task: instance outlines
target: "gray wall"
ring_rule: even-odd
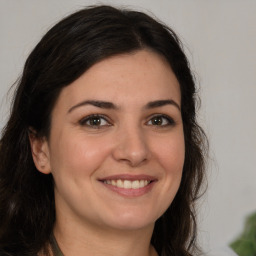
[[[133,6],[137,9],[146,10],[153,13],[177,31],[185,44],[187,53],[201,89],[202,103],[200,114],[201,123],[205,128],[209,136],[211,148],[211,158],[208,171],[209,187],[208,191],[201,203],[200,217],[200,236],[205,248],[218,247],[228,243],[237,235],[242,228],[243,220],[245,216],[256,209],[256,116],[255,112],[256,104],[256,0],[250,0],[143,0],[120,1],[44,0],[0,0],[0,98],[1,102],[0,127],[3,127],[8,111],[8,103],[11,99],[6,96],[8,89],[21,72],[26,57],[36,43],[47,29],[63,16],[86,5],[98,3],[115,4],[129,6]]]

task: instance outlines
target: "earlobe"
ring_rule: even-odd
[[[41,173],[48,174],[51,172],[50,160],[48,143],[47,139],[44,137],[38,137],[34,131],[32,129],[29,133],[29,137],[31,149],[31,151],[34,163],[36,167]]]

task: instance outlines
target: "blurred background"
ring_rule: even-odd
[[[25,60],[32,49],[46,31],[59,20],[66,15],[85,6],[97,4],[109,4],[144,11],[157,17],[176,31],[182,40],[196,78],[202,100],[199,115],[199,119],[209,138],[210,144],[210,157],[208,171],[208,190],[200,202],[198,214],[199,222],[199,236],[202,246],[206,251],[229,244],[242,230],[245,217],[256,210],[256,66],[256,0],[250,0],[120,0],[99,1],[87,0],[46,0],[42,1],[28,0],[0,0],[0,129],[4,126],[9,110],[11,95],[8,90],[21,73]]]

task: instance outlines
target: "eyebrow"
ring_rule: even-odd
[[[179,109],[177,110],[181,110],[179,104],[173,100],[172,99],[169,99],[165,100],[159,100],[150,102],[146,105],[146,109],[156,108],[157,107],[161,107],[167,105],[172,105],[176,107],[177,108]]]
[[[68,111],[68,113],[69,113],[75,109],[82,106],[87,105],[91,105],[99,108],[106,109],[118,109],[118,107],[113,104],[114,103],[103,101],[91,100],[88,100],[81,102],[71,107]]]
[[[99,108],[106,109],[119,109],[119,107],[118,107],[111,102],[102,101],[96,100],[88,100],[81,102],[71,107],[68,111],[68,113],[72,112],[75,109],[82,106],[87,105],[91,105]],[[154,101],[147,103],[145,107],[146,109],[150,109],[160,107],[167,105],[171,105],[175,106],[179,111],[180,109],[180,107],[178,103],[171,99],[167,99],[169,100],[160,100]]]

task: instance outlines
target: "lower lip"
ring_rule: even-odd
[[[157,181],[153,181],[146,186],[141,188],[135,189],[130,188],[130,189],[121,188],[108,184],[102,182],[103,185],[109,189],[122,196],[129,197],[138,197],[146,194],[152,189],[156,182]]]

